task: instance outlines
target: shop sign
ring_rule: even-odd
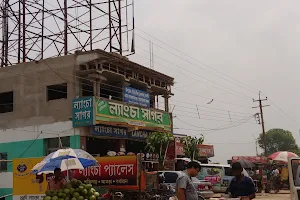
[[[98,99],[96,109],[96,121],[100,123],[104,121],[104,122],[117,123],[136,124],[136,126],[159,128],[169,131],[171,130],[171,122],[169,113],[158,110],[148,108],[144,108],[130,105],[109,100]]]
[[[129,137],[133,139],[145,139],[152,133],[151,131],[141,130],[136,130],[129,132]]]
[[[214,146],[212,145],[206,145],[200,144],[202,145],[198,145],[199,151],[200,158],[201,157],[214,157]]]
[[[114,156],[112,157],[95,157],[100,165],[87,168],[83,170],[75,170],[73,177],[86,183],[90,183],[101,186],[104,185],[137,185],[137,156]]]
[[[121,138],[125,138],[140,139],[144,140],[153,132],[145,130],[140,130],[128,131],[128,129],[126,128],[113,126],[101,125],[97,125],[93,127],[92,133],[93,135],[102,136],[112,137]]]
[[[13,164],[13,199],[28,200],[33,199],[38,199],[45,194],[46,188],[47,190],[48,183],[45,175],[35,175],[31,173],[31,169],[38,163],[43,160],[41,159],[43,158],[22,158],[18,159],[13,159],[12,166]]]
[[[206,145],[200,144],[202,145],[198,145],[199,152],[199,156],[202,157],[214,157],[214,146],[212,145]],[[175,152],[176,156],[184,156],[183,144],[179,141],[181,140],[176,140],[175,145]]]
[[[111,126],[97,125],[98,126],[94,126],[93,131],[93,135],[102,136],[114,137],[121,138],[128,138],[127,129],[125,128],[123,128]]]
[[[233,156],[232,158],[232,162],[236,162],[240,160],[247,160],[253,163],[268,163],[268,159],[267,157],[259,156]]]
[[[150,94],[141,90],[136,89],[131,87],[124,87],[124,102],[127,103],[136,105],[150,108]]]
[[[99,163],[99,166],[87,168],[83,170],[69,170],[69,179],[75,178],[81,180],[86,183],[92,183],[98,185],[137,185],[137,156],[115,156],[111,157],[95,157]],[[52,178],[53,174],[45,175],[46,174],[39,175],[35,175],[31,173],[32,167],[43,160],[42,156],[41,158],[27,158],[13,159],[13,199],[20,200],[37,200],[42,199],[47,189],[48,181]],[[26,170],[19,170],[18,166],[24,166],[26,164]],[[67,172],[64,172],[65,177]],[[25,169],[24,167],[21,169]]]
[[[94,118],[95,120],[94,113],[94,97],[83,97],[81,98],[76,98],[72,100],[72,119],[73,127],[88,126],[94,125]]]

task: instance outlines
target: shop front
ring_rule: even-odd
[[[147,136],[151,134],[153,131],[143,130],[134,130],[130,131],[125,127],[112,126],[106,125],[99,125],[101,124],[90,127],[92,133],[87,138],[87,151],[92,154],[102,156],[106,156],[108,152],[113,151],[120,154],[124,153],[129,154],[136,154],[141,151],[143,152],[146,144],[146,140]]]
[[[81,146],[85,146],[87,151],[93,155],[101,156],[105,156],[109,154],[130,155],[136,154],[142,152],[145,160],[143,161],[153,163],[157,160],[157,155],[153,155],[146,152],[145,153],[146,139],[152,132],[171,132],[171,123],[170,114],[164,111],[117,101],[110,100],[102,98],[88,97],[73,99],[73,127],[84,127],[86,134],[82,135],[81,139],[85,138],[85,145],[83,141]]]

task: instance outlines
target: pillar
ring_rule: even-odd
[[[96,96],[100,97],[101,81],[97,81],[96,84]]]
[[[163,98],[164,96],[165,110],[167,112],[169,112],[169,101],[170,95],[164,95]]]
[[[97,96],[97,83],[95,79],[93,82],[93,95],[96,96]]]

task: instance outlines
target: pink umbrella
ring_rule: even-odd
[[[269,158],[275,161],[281,161],[286,162],[289,160],[287,159],[293,157],[297,157],[299,156],[294,153],[286,151],[278,151],[280,152],[276,152],[270,155]]]

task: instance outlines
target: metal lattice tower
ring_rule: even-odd
[[[0,68],[18,63],[26,62],[70,54],[77,50],[88,51],[86,50],[101,49],[111,52],[116,52],[126,56],[134,53],[134,13],[133,0],[2,0],[0,6],[1,23],[0,26],[1,53]]]

